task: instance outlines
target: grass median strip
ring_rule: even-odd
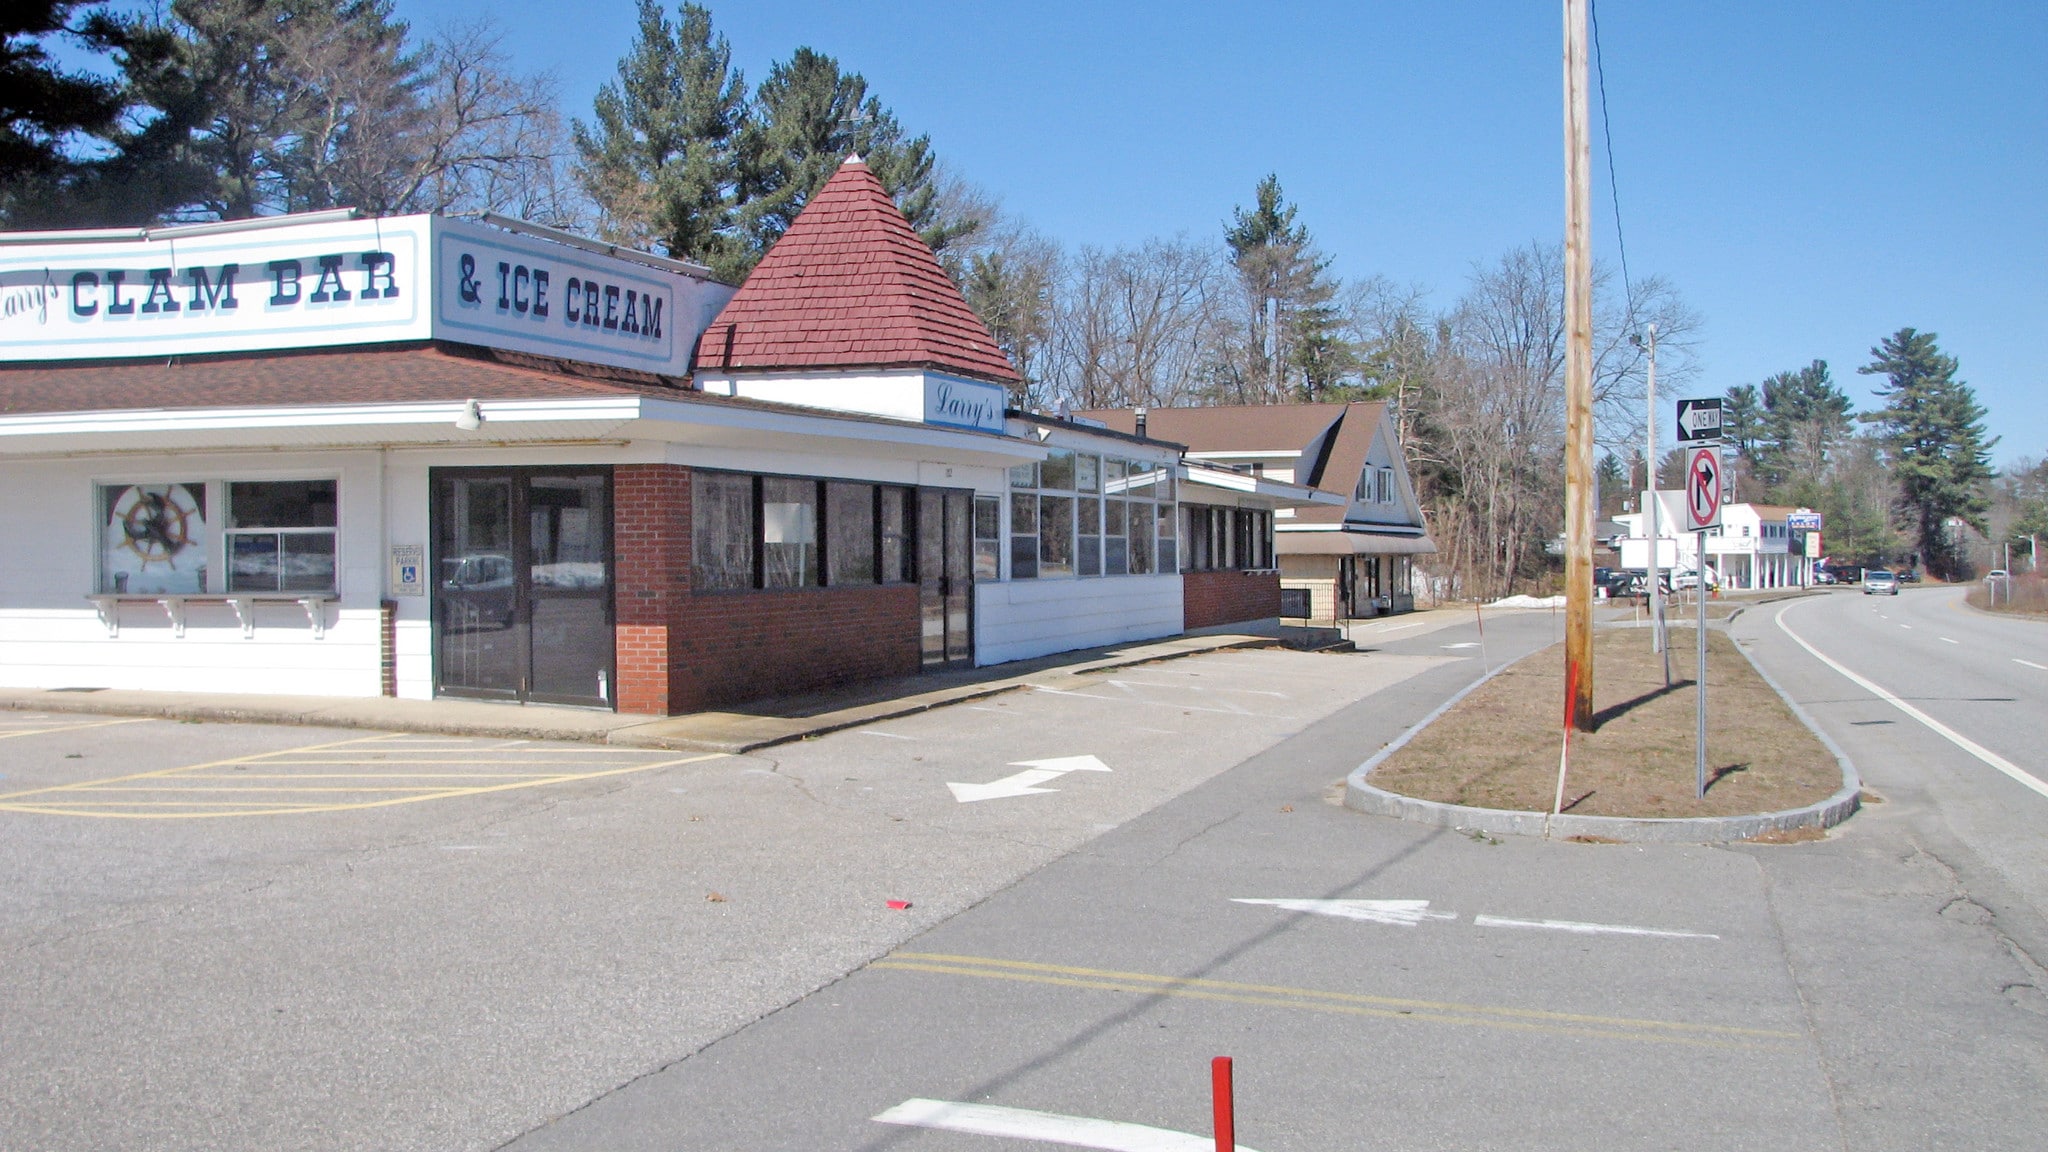
[[[1802,1039],[1797,1032],[1445,1002],[1079,967],[961,955],[896,952],[871,964],[872,968],[980,978],[1088,990],[1171,997],[1349,1015],[1549,1033],[1629,1041],[1721,1047],[1782,1047]]]
[[[1696,634],[1691,628],[1672,629],[1672,681],[1668,688],[1648,629],[1602,629],[1594,637],[1596,731],[1573,734],[1564,809],[1574,814],[1646,818],[1730,816],[1790,809],[1824,800],[1842,786],[1841,766],[1721,631],[1708,630],[1708,789],[1704,800],[1695,799]],[[1426,800],[1493,809],[1549,812],[1556,788],[1564,688],[1561,644],[1526,657],[1471,693],[1373,771],[1367,780],[1381,789]]]

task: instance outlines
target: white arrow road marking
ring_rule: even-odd
[[[984,1104],[959,1103],[914,1097],[871,1118],[876,1122],[1013,1138],[1119,1152],[1214,1152],[1215,1139],[1144,1125]],[[1237,1152],[1255,1152],[1243,1144],[1237,1144]]]
[[[1272,906],[1286,910],[1374,923],[1412,927],[1426,920],[1456,920],[1457,913],[1430,911],[1428,900],[1297,899],[1232,898],[1235,903]]]
[[[986,784],[947,782],[957,801],[964,803],[983,800],[1054,792],[1058,790],[1036,786],[1073,771],[1091,771],[1108,772],[1112,770],[1091,754],[1020,762],[1014,762],[1009,766],[1022,767],[1027,770]]]
[[[1502,927],[1543,929],[1585,934],[1613,934],[1675,938],[1720,939],[1714,934],[1655,929],[1643,927],[1557,920],[1525,920],[1497,917],[1480,913],[1474,917],[1473,924],[1478,927]]]
[[[1955,731],[1872,681],[1824,654],[1788,627],[1783,619],[1786,609],[1781,609],[1774,618],[1777,627],[1811,655],[1855,684],[1883,700],[1982,762],[2038,794],[2048,798],[2048,784],[2001,756]]]

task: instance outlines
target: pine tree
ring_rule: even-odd
[[[1852,432],[1851,399],[1832,382],[1826,361],[1816,360],[1805,368],[1776,374],[1765,381],[1761,389],[1762,413],[1751,458],[1757,463],[1759,478],[1772,493],[1800,479],[1818,479],[1825,473],[1835,451]]]
[[[659,243],[672,257],[702,262],[730,278],[751,265],[736,219],[740,178],[739,137],[746,124],[747,89],[742,74],[730,66],[730,47],[722,35],[714,36],[708,9],[685,2],[679,26],[669,23],[656,0],[639,0],[638,31],[630,53],[619,62],[617,81],[603,86],[594,105],[594,124],[574,123],[574,137],[583,161],[579,176],[603,215],[600,230],[606,239],[643,248]]]
[[[1340,314],[1335,300],[1340,286],[1327,273],[1330,261],[1316,250],[1306,226],[1296,223],[1297,207],[1286,203],[1276,174],[1270,174],[1258,184],[1252,209],[1236,208],[1224,238],[1251,314],[1246,329],[1250,339],[1239,357],[1240,389],[1275,401],[1291,398],[1315,402],[1358,371],[1357,350],[1340,335]]]
[[[1958,360],[1939,351],[1935,335],[1904,327],[1872,349],[1873,361],[1858,372],[1885,377],[1876,392],[1884,407],[1861,418],[1877,426],[1898,491],[1900,505],[1911,518],[1914,538],[1929,570],[1946,578],[1959,574],[1962,560],[1946,524],[1955,517],[1983,532],[1989,503],[1984,489],[1992,476],[1988,454],[1996,439],[1985,439],[1984,412],[1968,385],[1955,379]]]
[[[939,201],[935,179],[936,160],[927,135],[908,138],[894,115],[869,93],[866,80],[859,73],[843,71],[835,58],[800,46],[787,61],[776,63],[758,89],[740,143],[741,181],[739,223],[746,240],[743,273],[780,238],[808,202],[849,155],[859,155],[928,245],[938,252],[979,226],[977,219],[949,217]]]
[[[75,16],[81,0],[11,0],[0,13],[0,220],[17,228],[66,223],[67,184],[81,168],[74,154],[74,138],[103,136],[112,131],[126,102],[118,84],[86,73],[65,70],[49,52],[52,40],[67,39],[92,52],[107,54],[124,44],[121,25],[100,8]]]

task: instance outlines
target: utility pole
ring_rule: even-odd
[[[1566,209],[1565,288],[1567,436],[1565,467],[1566,495],[1566,669],[1571,725],[1582,731],[1592,731],[1594,688],[1592,641],[1593,434],[1592,407],[1592,287],[1590,245],[1590,158],[1588,124],[1588,0],[1564,0],[1564,60]]]
[[[1646,574],[1648,578],[1653,651],[1662,655],[1664,683],[1667,690],[1671,685],[1671,673],[1665,617],[1665,600],[1662,588],[1660,503],[1656,495],[1657,429],[1656,368],[1656,324],[1647,325],[1647,398],[1646,421],[1646,521],[1650,552],[1646,565]]]

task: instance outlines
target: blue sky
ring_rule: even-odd
[[[1214,236],[1264,173],[1274,171],[1341,275],[1418,283],[1447,305],[1471,268],[1518,244],[1562,235],[1560,4],[1428,2],[1311,4],[1038,0],[1031,4],[751,2],[712,3],[713,19],[751,83],[800,44],[837,56],[914,132],[928,132],[947,165],[1002,197],[1007,209],[1068,244],[1127,245],[1155,235]],[[1704,317],[1700,395],[1823,358],[1860,405],[1870,403],[1869,378],[1854,374],[1878,339],[1905,325],[1936,332],[1988,409],[1999,463],[2048,450],[2048,5],[2035,3],[1609,3],[1599,15],[1621,208],[1631,272],[1667,276]],[[556,74],[568,112],[581,116],[632,40],[634,7],[629,0],[501,0],[492,7],[518,65]],[[396,0],[399,14],[425,29],[478,12],[473,0]],[[1606,166],[1596,138],[1596,255],[1616,257]]]

